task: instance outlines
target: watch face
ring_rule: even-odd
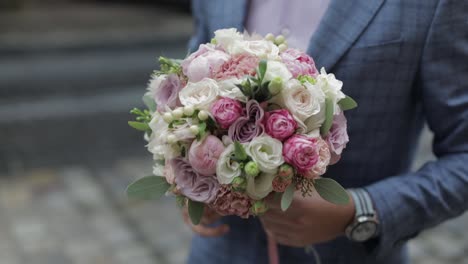
[[[354,228],[351,235],[353,240],[356,241],[361,242],[365,241],[369,239],[376,233],[377,229],[377,224],[373,221],[367,221],[359,224]]]

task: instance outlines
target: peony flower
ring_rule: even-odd
[[[214,37],[216,44],[220,46],[226,50],[227,52],[233,46],[234,42],[241,41],[243,41],[244,38],[242,34],[237,31],[238,30],[234,28],[231,28],[227,29],[220,29],[215,31],[214,33]]]
[[[280,60],[279,53],[279,48],[273,42],[264,40],[251,40],[249,41],[235,41],[228,47],[227,51],[232,55],[239,54],[250,54],[262,59],[275,60]]]
[[[179,91],[184,87],[179,77],[175,74],[170,74],[168,75],[164,75],[156,76],[150,81],[148,89],[151,96],[155,101],[157,105],[157,110],[160,112],[166,110],[166,107],[173,109],[178,106],[181,106],[178,95]]]
[[[197,51],[193,53],[188,57],[182,61],[181,65],[183,72],[188,78],[189,82],[197,82],[205,78],[210,78],[214,75],[225,62],[229,60],[230,56],[223,51],[215,49],[215,47],[211,44],[202,44]]]
[[[263,134],[264,130],[264,127],[262,122],[264,117],[264,111],[258,102],[254,100],[249,100],[246,105],[246,112],[247,116],[240,117],[229,127],[228,134],[230,138],[234,141],[238,141],[241,143],[249,142],[254,138]]]
[[[265,113],[265,117],[264,121],[265,131],[267,134],[279,140],[283,141],[294,133],[297,127],[297,123],[294,119],[292,115],[285,109],[279,109],[281,110],[276,110]]]
[[[231,191],[228,186],[223,186],[218,190],[217,197],[214,202],[211,206],[216,212],[223,216],[232,215],[236,215],[242,218],[247,219],[250,213],[250,208],[252,204],[251,199],[246,195],[239,192]]]
[[[223,80],[218,82],[219,88],[219,92],[220,96],[229,98],[243,102],[247,102],[248,100],[247,95],[246,97],[242,91],[241,91],[237,85],[241,84],[242,80],[234,78],[230,78],[230,79]]]
[[[219,157],[224,150],[224,146],[221,140],[215,136],[211,135],[208,135],[201,141],[196,140],[192,142],[188,154],[188,159],[194,170],[198,173],[202,175],[214,175],[216,172],[216,167]]]
[[[249,197],[255,200],[258,200],[262,199],[268,195],[273,189],[272,184],[273,179],[275,178],[276,174],[272,173],[273,174],[266,173],[262,173],[255,177],[251,177],[247,178],[247,185],[246,192]]]
[[[267,81],[271,81],[277,77],[280,77],[283,82],[285,82],[292,78],[292,75],[286,67],[282,62],[269,60],[267,63],[267,66],[264,78],[265,83]]]
[[[284,192],[288,186],[292,183],[292,178],[288,179],[284,179],[279,176],[276,176],[273,180],[272,185],[273,191],[278,192]]]
[[[261,171],[266,173],[275,174],[277,171],[279,166],[284,163],[284,158],[283,160],[282,153],[283,145],[280,141],[269,136],[260,136],[255,138],[245,146],[245,150],[248,155],[256,162],[260,170]]]
[[[296,169],[299,174],[305,174],[309,172],[317,163],[319,159],[319,150],[317,144],[317,139],[313,138],[303,135],[294,135],[284,142],[283,148],[283,152],[284,160],[288,163],[292,165]]]
[[[185,106],[192,106],[196,109],[201,110],[209,110],[211,105],[217,98],[219,91],[216,81],[206,78],[196,83],[190,81],[185,88],[180,91],[179,96],[180,102]]]
[[[233,56],[219,68],[217,72],[214,73],[214,78],[218,80],[223,80],[231,78],[236,78],[240,79],[246,76],[256,76],[256,69],[259,63],[259,58],[255,56],[248,54],[239,54]]]
[[[291,73],[296,78],[301,75],[316,76],[318,73],[313,60],[309,55],[296,49],[290,48],[280,54],[281,58],[283,62]]]
[[[342,99],[346,97],[344,93],[341,90],[343,85],[342,81],[336,79],[334,74],[327,74],[324,68],[321,68],[320,73],[316,78],[317,82],[313,86],[319,88],[322,90],[326,97],[332,100],[334,107],[334,114],[338,114],[341,110],[339,107],[338,102]]]
[[[214,103],[211,108],[211,113],[214,118],[221,128],[226,129],[230,127],[243,113],[244,110],[240,102],[229,98],[221,98]]]
[[[318,137],[317,140],[318,158],[317,163],[313,166],[311,170],[305,174],[303,176],[310,179],[316,178],[324,174],[330,162],[330,157],[331,157],[329,149],[327,144],[322,138]]]
[[[217,192],[220,186],[214,175],[210,176],[203,176],[194,171],[190,164],[182,158],[178,157],[171,160],[171,165],[173,172],[175,176],[174,180],[180,193],[181,193],[191,200],[204,203],[209,203],[213,202],[216,197]]]
[[[332,126],[328,134],[325,139],[327,142],[331,153],[331,157],[330,166],[336,163],[340,160],[343,149],[346,148],[346,144],[350,141],[347,132],[347,121],[342,110],[339,114],[335,115],[333,121]]]
[[[231,158],[234,152],[234,145],[232,144],[226,147],[219,157],[216,168],[216,174],[218,181],[222,184],[230,184],[233,180],[235,178],[241,175],[242,171],[240,164],[236,161],[232,160]]]
[[[315,87],[308,83],[301,84],[298,80],[292,79],[285,83],[285,88],[281,90],[280,94],[279,94],[273,98],[273,102],[277,103],[282,107],[288,109],[297,121],[299,126],[305,133],[319,127],[324,122],[325,102],[325,96],[321,89]]]

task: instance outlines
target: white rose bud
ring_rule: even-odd
[[[193,106],[185,106],[183,109],[183,111],[184,115],[188,116],[192,116],[193,115],[195,110]]]
[[[169,144],[173,144],[177,142],[177,139],[175,135],[170,134],[170,135],[167,136],[167,141]]]
[[[179,107],[179,108],[176,109],[172,111],[172,115],[174,119],[178,119],[182,118],[183,114],[183,109]]]
[[[274,41],[276,45],[279,45],[285,42],[285,37],[282,35],[278,35],[275,39]]]
[[[207,120],[209,116],[207,111],[203,110],[201,110],[198,114],[198,116],[199,120],[203,121]]]
[[[268,87],[269,91],[273,96],[276,95],[281,92],[283,84],[283,82],[281,78],[279,77],[275,77],[270,83]]]
[[[163,119],[164,121],[168,123],[169,123],[173,121],[173,117],[171,113],[170,112],[166,112],[165,114],[164,112]]]
[[[278,46],[280,52],[282,52],[286,51],[288,47],[287,44],[283,43]]]
[[[191,133],[195,134],[193,135],[198,135],[199,131],[199,129],[197,125],[192,125],[191,127],[190,125],[190,129],[189,127]]]
[[[265,37],[265,40],[272,41],[274,41],[275,37],[272,33],[268,33]]]

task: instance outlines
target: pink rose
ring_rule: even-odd
[[[289,48],[280,55],[284,63],[288,69],[293,75],[294,77],[298,77],[299,75],[303,75],[316,76],[318,73],[313,60],[310,56],[296,49]]]
[[[317,139],[313,138],[303,135],[294,135],[288,139],[284,142],[283,149],[283,156],[285,161],[290,164],[296,169],[299,174],[305,174],[309,172],[317,163],[319,159],[319,149],[317,143]]]
[[[318,161],[317,162],[308,173],[306,173],[303,177],[311,179],[316,178],[322,175],[326,172],[327,166],[329,165],[331,156],[327,142],[320,138],[317,138],[318,157]]]
[[[298,127],[297,123],[291,114],[285,109],[279,109],[281,110],[276,110],[265,113],[265,117],[264,121],[265,125],[265,132],[272,137],[282,141],[292,135]]]
[[[214,175],[216,172],[216,165],[220,155],[224,150],[224,146],[221,140],[215,136],[209,135],[201,141],[195,140],[191,145],[188,154],[188,159],[190,164],[193,168],[193,170],[202,175]]]
[[[236,78],[240,79],[246,75],[255,76],[256,72],[256,68],[258,67],[259,57],[248,54],[238,54],[240,55],[235,55],[221,66],[218,71],[214,73],[214,78],[219,80],[223,80],[231,78]]]
[[[230,56],[223,51],[215,49],[214,45],[208,44],[202,44],[197,51],[191,54],[190,56],[183,60],[181,64],[183,72],[188,78],[189,82],[197,82],[205,78],[212,78],[215,72],[218,72],[219,68],[227,61],[229,60]]]
[[[236,100],[229,98],[221,98],[212,105],[211,109],[211,113],[221,128],[226,129],[234,123],[243,113],[243,108],[240,102]]]
[[[336,163],[340,160],[343,149],[346,148],[346,144],[350,141],[347,132],[347,121],[342,111],[339,114],[334,116],[333,123],[331,128],[328,134],[325,139],[328,144],[331,153],[331,157],[330,166]]]

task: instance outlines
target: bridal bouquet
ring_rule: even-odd
[[[160,70],[155,72],[143,99],[148,109],[134,109],[130,112],[137,115],[136,121],[130,121],[129,126],[144,131],[148,149],[154,156],[153,176],[144,177],[131,184],[126,191],[130,198],[151,199],[166,194],[173,194],[180,206],[187,205],[191,221],[198,224],[206,206],[223,215],[237,215],[244,218],[261,214],[268,210],[262,199],[274,192],[281,197],[281,207],[285,211],[291,203],[295,191],[301,191],[303,195],[310,195],[314,190],[326,200],[338,204],[346,204],[349,198],[344,189],[332,179],[320,177],[326,172],[328,166],[338,162],[348,140],[346,120],[343,111],[356,107],[356,102],[341,91],[342,83],[323,69],[317,71],[313,59],[303,52],[296,49],[288,48],[284,37],[270,34],[264,37],[242,34],[233,29],[217,30],[210,44],[200,44],[200,48],[182,61],[160,57]]]

